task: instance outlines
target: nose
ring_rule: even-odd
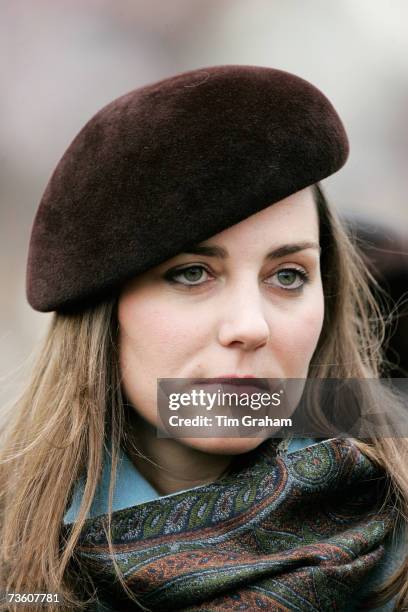
[[[240,290],[233,293],[231,292],[226,299],[226,304],[224,308],[220,310],[220,322],[219,326],[218,339],[221,345],[226,347],[235,346],[245,350],[253,350],[266,344],[270,335],[270,328],[264,312],[264,306],[260,292],[258,287],[247,287],[241,286]]]

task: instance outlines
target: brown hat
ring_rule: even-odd
[[[33,308],[42,311],[81,309],[117,291],[122,283],[297,191],[315,183],[335,172],[345,163],[348,153],[348,141],[343,125],[332,105],[320,91],[305,80],[286,72],[264,67],[228,65],[190,71],[132,91],[104,107],[80,131],[59,162],[46,188],[33,224],[27,267],[27,298]]]

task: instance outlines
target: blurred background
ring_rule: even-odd
[[[324,0],[142,0],[39,0],[29,3],[18,0],[3,0],[0,23],[1,110],[0,119],[0,275],[1,279],[0,332],[0,406],[14,396],[24,380],[27,363],[49,324],[51,314],[35,313],[25,299],[25,267],[31,226],[41,195],[58,160],[81,127],[102,106],[131,89],[186,70],[217,64],[253,64],[284,69],[311,81],[329,97],[345,123],[351,143],[351,155],[345,168],[323,183],[328,197],[342,215],[363,231],[368,256],[374,261],[381,283],[399,300],[401,325],[394,330],[394,339],[402,344],[398,352],[408,354],[407,310],[403,306],[403,292],[408,290],[408,205],[407,163],[408,157],[408,3],[404,0],[344,0],[335,3]]]

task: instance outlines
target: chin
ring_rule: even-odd
[[[246,453],[258,447],[265,439],[261,437],[248,437],[244,438],[234,437],[218,437],[216,438],[181,438],[179,439],[181,443],[197,450],[211,454],[226,455],[237,455]]]

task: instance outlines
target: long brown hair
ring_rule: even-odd
[[[119,373],[117,303],[116,297],[78,313],[54,313],[46,338],[40,348],[26,389],[8,411],[0,457],[0,583],[6,591],[59,593],[64,600],[64,610],[85,608],[96,593],[97,585],[75,571],[75,546],[91,505],[101,474],[105,452],[111,452],[112,457],[107,536],[111,547],[110,522],[117,464],[121,445],[126,442],[126,415]],[[325,316],[322,333],[310,366],[310,376],[324,378],[376,378],[383,374],[382,346],[385,338],[384,319],[370,288],[374,281],[335,213],[328,205],[320,187],[315,185],[314,194],[320,222],[320,240],[322,248],[322,274],[325,299]],[[408,440],[374,437],[369,440],[355,440],[362,451],[388,471],[403,524],[408,514]],[[379,605],[399,593],[399,604],[408,604],[407,560],[403,565],[383,586],[372,601]],[[77,479],[84,481],[84,491],[78,515],[67,540],[63,542],[61,524]],[[389,394],[377,399],[388,402],[389,412],[393,410],[393,397]],[[115,563],[118,578],[131,598],[119,569]],[[5,603],[0,609],[17,609]],[[86,583],[86,597],[81,596]]]

